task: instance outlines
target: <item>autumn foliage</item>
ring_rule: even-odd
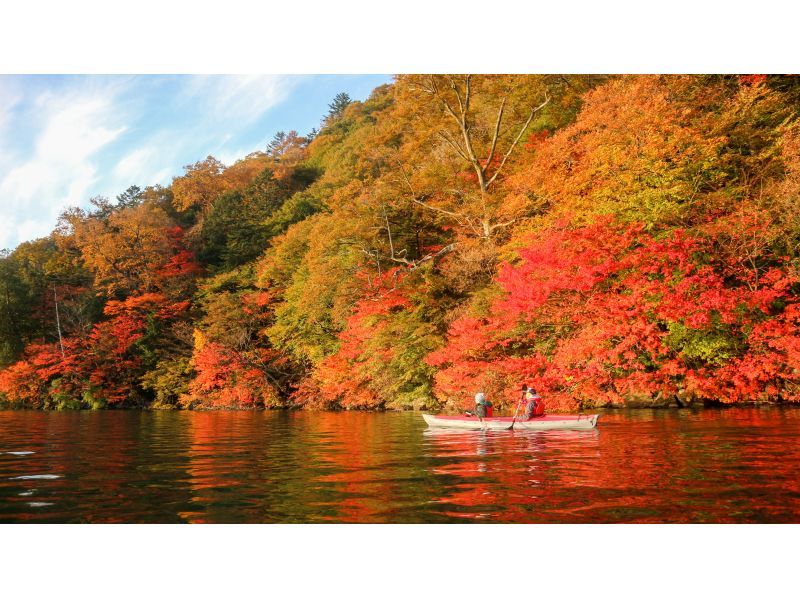
[[[800,127],[797,116],[800,82],[796,76],[709,76],[403,75],[359,103],[340,93],[317,132],[277,134],[267,147],[228,166],[211,157],[191,165],[167,187],[130,188],[116,199],[92,198],[92,209],[67,209],[51,237],[26,243],[0,258],[0,399],[14,405],[42,408],[138,407],[212,409],[299,407],[315,409],[462,408],[483,388],[501,409],[515,403],[521,383],[533,384],[556,411],[611,405],[688,405],[800,400]]]
[[[182,232],[179,228],[163,229],[164,244],[172,250],[161,259],[162,266],[151,273],[153,281],[152,290],[107,301],[103,309],[103,318],[83,333],[59,342],[28,345],[22,360],[0,372],[0,391],[12,402],[55,408],[96,407],[122,404],[144,405],[146,400],[141,392],[140,381],[148,367],[152,367],[159,346],[168,335],[169,326],[186,315],[190,302],[170,295],[170,291],[198,274],[199,270],[191,254],[182,245]]]
[[[311,406],[320,407],[339,405],[345,408],[368,408],[385,405],[391,397],[380,394],[391,385],[382,379],[392,375],[391,363],[400,349],[396,344],[396,338],[387,339],[386,335],[392,314],[408,309],[411,305],[402,288],[398,288],[398,281],[402,276],[398,269],[392,269],[375,280],[369,281],[365,293],[357,302],[337,338],[339,345],[336,352],[323,359],[298,393],[298,398]]]
[[[798,305],[791,291],[798,278],[779,261],[764,272],[759,285],[752,289],[747,280],[724,276],[729,264],[705,262],[711,240],[691,236],[679,228],[657,239],[645,232],[641,224],[621,226],[607,220],[588,226],[558,228],[540,233],[520,253],[520,263],[503,265],[497,277],[503,292],[482,316],[467,315],[453,322],[446,347],[429,355],[428,362],[441,369],[436,377],[437,389],[444,396],[461,397],[473,388],[484,387],[513,402],[520,380],[531,383],[562,409],[621,402],[633,397],[654,404],[659,399],[677,396],[687,403],[699,399],[728,402],[777,398],[781,392],[786,400],[795,400],[800,367]]]

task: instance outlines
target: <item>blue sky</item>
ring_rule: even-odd
[[[0,248],[12,248],[24,241],[44,236],[51,231],[60,212],[67,206],[86,206],[90,197],[102,195],[112,198],[132,185],[168,184],[183,166],[212,155],[228,164],[254,150],[263,149],[277,130],[296,130],[301,134],[318,125],[332,98],[341,90],[362,101],[375,87],[392,79],[382,75],[349,75],[289,76],[284,75],[184,76],[0,76]]]

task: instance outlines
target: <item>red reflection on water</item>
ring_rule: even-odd
[[[434,450],[434,455],[450,462],[435,468],[436,473],[459,477],[460,482],[450,485],[451,491],[434,499],[438,502],[460,508],[444,510],[446,516],[470,519],[513,520],[522,521],[528,520],[524,507],[535,504],[538,498],[536,489],[544,482],[545,476],[538,454],[541,449],[542,438],[540,434],[505,432],[455,432],[428,430],[426,433]]]
[[[9,417],[16,417],[24,423],[24,445],[16,447],[29,450],[31,454],[14,459],[8,482],[18,486],[16,501],[32,508],[16,515],[15,520],[32,521],[48,520],[52,515],[73,509],[83,496],[121,497],[127,494],[126,483],[133,468],[132,447],[137,444],[136,429],[123,419],[107,419],[96,413],[60,413],[55,417],[49,413],[25,412],[10,412]],[[116,523],[126,521],[124,501],[109,501],[70,520],[74,521]],[[65,449],[74,445],[84,445],[89,449],[77,452]]]
[[[364,413],[347,413],[321,412],[301,415],[313,431],[325,438],[325,449],[316,455],[319,464],[332,468],[336,472],[320,475],[314,482],[334,485],[341,496],[328,506],[334,508],[336,514],[324,515],[322,520],[356,523],[383,521],[381,514],[395,492],[397,486],[380,474],[385,462],[392,460],[392,454],[386,452],[384,445],[386,429],[382,420],[374,414]]]
[[[800,451],[800,409],[734,409],[697,411],[604,411],[597,431],[504,432],[436,431],[426,428],[418,414],[209,412],[203,413],[0,413],[0,521],[143,521],[248,522],[272,521],[413,522],[471,521],[520,522],[800,522]]]
[[[232,412],[212,412],[193,412],[186,417],[188,432],[188,445],[187,452],[189,459],[186,472],[192,503],[198,506],[198,510],[182,511],[177,514],[184,520],[191,523],[205,523],[219,521],[220,513],[214,508],[218,492],[238,484],[237,478],[231,475],[253,465],[245,459],[237,459],[233,446],[237,437],[249,437],[250,430],[240,430],[241,424],[246,423],[252,418],[252,413]]]
[[[754,409],[738,411],[688,411],[677,415],[654,412],[605,414],[596,432],[425,432],[433,456],[447,462],[432,469],[437,474],[458,477],[436,501],[453,508],[445,512],[452,517],[521,522],[596,522],[627,521],[648,522],[737,521],[744,517],[759,520],[780,515],[796,520],[800,507],[800,484],[797,479],[798,457],[795,451],[771,437],[789,427],[795,439],[800,419],[798,411],[783,411],[777,423],[775,411]],[[774,506],[752,506],[752,496],[771,492],[790,496],[787,502]],[[786,451],[786,460],[776,459],[776,450]]]

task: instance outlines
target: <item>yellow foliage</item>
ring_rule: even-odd
[[[79,247],[85,266],[95,274],[96,284],[110,295],[123,290],[137,290],[144,293],[153,287],[157,271],[171,254],[167,231],[172,223],[164,210],[151,203],[147,202],[138,206],[112,213],[106,220],[92,217],[72,221],[75,243]]]
[[[194,352],[196,353],[202,350],[207,342],[206,336],[203,331],[198,328],[194,328],[193,330]]]

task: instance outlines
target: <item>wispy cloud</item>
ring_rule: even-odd
[[[34,141],[32,155],[8,168],[0,180],[0,213],[4,220],[17,221],[19,229],[17,236],[23,238],[45,234],[61,209],[68,205],[83,202],[97,178],[97,167],[93,159],[99,151],[119,137],[126,129],[114,111],[113,92],[105,93],[94,91],[88,94],[70,94],[59,96],[51,92],[45,92],[36,97],[29,108],[40,125]],[[3,131],[2,146],[13,152],[14,143],[8,131]],[[10,239],[6,230],[0,244],[7,244]]]
[[[201,102],[204,114],[209,118],[223,120],[234,120],[245,125],[262,116],[265,112],[284,101],[289,95],[295,85],[303,79],[298,76],[270,75],[242,75],[204,76],[191,76],[184,97],[186,102]]]
[[[182,166],[213,155],[228,164],[261,147],[279,129],[309,130],[319,119],[331,97],[344,89],[356,97],[364,97],[375,84],[368,76],[362,80],[361,92],[357,91],[358,77],[343,78],[350,87],[340,87],[338,78],[271,75],[178,76],[0,76],[0,249],[49,233],[62,209],[71,205],[87,205],[89,198],[96,195],[114,196],[131,185],[168,184],[172,177],[182,173]]]
[[[15,93],[10,86],[0,86],[0,131],[2,131],[10,118],[11,113],[15,106],[21,99],[21,94]]]
[[[132,151],[119,161],[113,171],[115,175],[120,178],[135,178],[141,176],[154,152],[154,148],[144,147]]]
[[[299,78],[282,76],[191,76],[176,78],[86,78],[73,82],[60,79],[24,95],[20,79],[0,80],[0,127],[0,247],[12,246],[21,240],[47,235],[59,214],[67,206],[85,204],[88,198],[97,194],[113,195],[133,184],[168,183],[171,175],[179,174],[184,154],[201,160],[208,153],[219,152],[232,162],[234,149],[229,148],[238,131],[245,130],[272,108],[284,101]],[[193,115],[203,116],[192,123]]]
[[[63,195],[64,184],[73,191],[66,194],[65,200],[79,199],[74,193],[83,191],[93,179],[95,169],[89,160],[95,153],[115,139],[125,130],[125,126],[114,126],[109,123],[111,103],[104,98],[87,98],[75,100],[68,105],[54,110],[47,116],[44,127],[36,142],[36,151],[32,158],[10,170],[0,185],[0,197],[10,196],[18,202],[29,200],[36,197]]]

